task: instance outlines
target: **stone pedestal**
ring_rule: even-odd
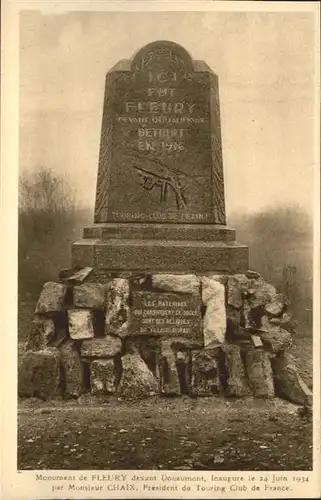
[[[75,269],[88,266],[94,268],[98,277],[107,271],[172,272],[207,272],[240,273],[248,270],[248,247],[235,242],[235,231],[223,225],[182,224],[126,223],[101,223],[85,227],[82,240],[75,242],[72,246],[72,267]]]
[[[274,397],[274,381],[284,396],[294,402],[311,401],[311,394],[304,386],[291,360],[285,356],[284,349],[290,344],[284,341],[283,330],[272,323],[281,311],[270,310],[277,297],[277,291],[256,273],[233,274],[207,273],[150,274],[137,272],[125,278],[120,276],[105,279],[104,283],[89,282],[89,274],[82,285],[68,284],[68,292],[62,301],[52,306],[52,297],[47,295],[48,284],[45,284],[40,296],[44,312],[50,310],[49,327],[47,316],[36,314],[37,329],[33,324],[27,341],[28,350],[22,358],[19,371],[19,393],[23,398],[38,395],[44,399],[55,397],[58,390],[64,398],[76,397],[90,389],[92,394],[108,395],[113,394],[125,399],[136,399],[158,395],[163,397],[187,395],[194,397],[218,395],[229,397]],[[259,305],[262,316],[257,326],[244,327],[228,320],[235,317],[235,310],[244,321],[245,313],[251,318]],[[59,334],[61,314],[66,314],[65,337],[57,348],[51,347]],[[62,283],[56,283],[51,290],[57,290]],[[287,302],[282,308],[286,314]],[[277,335],[281,336],[277,343]]]

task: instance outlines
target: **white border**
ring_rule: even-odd
[[[313,12],[315,16],[316,49],[315,54],[316,73],[315,92],[316,118],[315,123],[315,165],[314,194],[315,199],[314,236],[314,315],[313,319],[314,331],[313,356],[314,370],[314,448],[313,452],[314,472],[305,473],[312,479],[309,484],[296,485],[296,490],[291,492],[290,498],[317,498],[320,494],[320,395],[320,199],[320,171],[319,167],[320,151],[320,111],[319,107],[320,87],[320,5],[314,2],[257,2],[159,1],[84,1],[22,1],[18,2],[7,0],[2,4],[2,40],[1,51],[2,59],[1,72],[2,76],[1,97],[2,120],[1,125],[1,231],[2,238],[1,251],[2,276],[1,299],[1,331],[5,332],[2,356],[2,393],[4,401],[2,419],[2,485],[4,490],[2,496],[5,500],[13,498],[65,498],[65,493],[61,497],[53,495],[46,484],[35,484],[35,471],[16,473],[16,416],[17,412],[16,389],[17,376],[16,363],[17,342],[15,333],[17,320],[17,298],[16,294],[17,272],[17,202],[19,137],[18,132],[19,103],[18,98],[18,63],[19,10],[39,10],[50,13],[64,12],[73,10],[86,11],[210,11],[303,12]],[[109,498],[143,498],[142,494],[116,493]],[[248,498],[249,494],[240,493],[233,493],[233,498]],[[67,494],[69,498],[89,498],[88,494],[78,495]],[[288,498],[282,494],[266,496],[263,498]],[[185,493],[181,497],[196,498],[195,492]],[[262,498],[262,493],[253,493],[250,498]],[[154,493],[153,498],[165,498],[160,494]],[[282,472],[287,475],[297,475],[301,473]],[[265,473],[252,472],[258,476]],[[107,498],[105,493],[100,497],[94,498]]]

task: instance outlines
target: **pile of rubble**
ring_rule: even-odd
[[[91,268],[85,268],[75,273],[63,272],[59,283],[49,282],[43,286],[35,311],[35,316],[19,367],[19,396],[24,397],[37,397],[45,400],[58,397],[77,398],[88,393],[108,398],[111,394],[126,399],[137,399],[153,395],[176,396],[186,394],[192,397],[222,395],[229,397],[249,396],[271,398],[277,395],[306,406],[312,406],[312,393],[299,376],[292,357],[286,351],[292,344],[293,323],[287,299],[255,272],[235,275],[187,275],[161,274],[111,278],[106,284],[93,281]],[[179,337],[166,338],[153,335],[136,336],[131,330],[131,295],[133,289],[199,294],[202,306],[203,344]]]

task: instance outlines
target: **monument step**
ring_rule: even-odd
[[[180,224],[144,223],[99,223],[84,227],[83,236],[86,239],[99,239],[103,240],[112,239],[140,239],[179,240],[216,241],[231,242],[235,241],[235,230],[223,225],[195,224]]]
[[[89,266],[99,270],[115,270],[148,271],[157,272],[165,269],[169,272],[209,272],[214,270],[218,272],[229,272],[234,273],[248,271],[248,247],[235,242],[203,241],[156,240],[130,239],[111,239],[107,240],[93,239],[83,239],[72,244],[72,268]]]

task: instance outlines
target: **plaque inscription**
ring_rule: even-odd
[[[202,321],[200,309],[200,298],[197,296],[186,294],[161,293],[147,292],[133,292],[132,298],[131,319],[130,327],[132,332],[131,335],[155,335],[165,337],[181,337],[202,342]]]
[[[211,189],[211,137],[209,87],[209,80],[205,75],[194,72],[192,62],[179,57],[176,47],[162,45],[135,57],[130,71],[125,75],[120,75],[115,82],[115,95],[113,123],[113,164],[110,174],[110,193],[108,207],[108,221],[132,221],[200,223],[213,222],[213,211]]]
[[[95,211],[95,222],[154,222],[193,224],[225,224],[224,186],[221,141],[219,97],[217,77],[203,61],[194,61],[185,49],[171,41],[156,41],[146,45],[132,59],[119,61],[106,75],[105,92]]]

